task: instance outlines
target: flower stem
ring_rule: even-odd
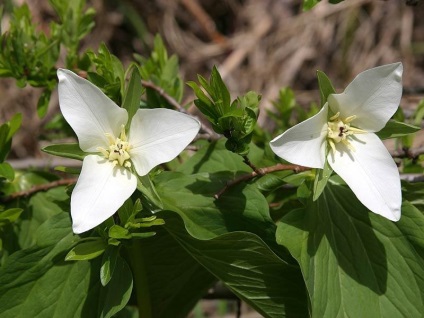
[[[136,240],[128,249],[128,255],[130,264],[132,271],[134,283],[139,315],[140,318],[151,318],[153,317],[151,305],[149,285],[148,284],[148,278],[141,246],[140,241]]]

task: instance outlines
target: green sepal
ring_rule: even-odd
[[[69,144],[56,144],[47,146],[41,149],[45,152],[52,155],[68,158],[80,160],[83,160],[86,155],[88,155],[89,154],[83,151],[82,151],[77,143],[73,143]]]
[[[159,209],[163,209],[163,204],[159,195],[156,190],[154,185],[151,180],[148,174],[144,176],[140,176],[137,183],[137,189],[143,193],[146,197],[154,206],[149,206],[152,210],[152,212],[154,212]]]
[[[330,166],[327,159],[326,159],[323,169],[316,169],[316,174],[314,184],[313,197],[313,201],[316,201],[322,193],[331,175],[333,170]]]
[[[420,130],[420,128],[403,122],[401,122],[394,120],[389,120],[384,128],[378,132],[376,132],[377,136],[381,139],[397,138],[400,137],[406,136],[414,133]]]
[[[317,72],[318,84],[319,84],[320,96],[321,106],[323,106],[327,101],[329,95],[335,93],[335,90],[330,80],[327,75],[323,72],[318,70]]]
[[[140,107],[140,103],[141,97],[143,93],[143,88],[141,82],[141,78],[140,73],[138,68],[135,64],[129,67],[130,72],[131,70],[131,76],[125,92],[125,94],[122,107],[127,110],[128,114],[128,120],[126,128],[129,129],[132,118]]]
[[[107,245],[103,239],[99,238],[91,241],[87,241],[80,243],[70,250],[66,256],[64,261],[75,261],[90,260],[95,258],[101,255],[106,251]]]

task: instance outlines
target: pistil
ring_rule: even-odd
[[[129,151],[131,147],[128,142],[125,132],[125,126],[122,124],[120,136],[119,138],[115,138],[111,134],[107,133],[105,134],[108,139],[109,143],[109,150],[102,147],[97,147],[98,151],[102,153],[107,160],[112,161],[113,165],[119,165],[126,168],[131,168],[131,162],[129,161],[130,157]]]
[[[359,134],[366,133],[366,131],[350,126],[351,122],[356,119],[356,115],[350,116],[344,119],[340,118],[340,111],[333,116],[329,120],[327,124],[328,128],[327,139],[330,146],[334,154],[336,151],[336,143],[342,142],[350,151],[355,151],[355,149],[352,145],[349,140],[351,135],[355,134]]]

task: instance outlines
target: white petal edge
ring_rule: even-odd
[[[109,145],[108,140],[105,134],[108,133],[118,138],[121,129],[121,125],[126,124],[128,119],[128,115],[126,110],[118,106],[110,99],[96,86],[72,72],[64,69],[59,69],[57,73],[59,80],[58,88],[60,109],[64,117],[75,132],[78,138],[80,147],[84,152],[98,152],[97,147],[106,147]]]
[[[295,164],[313,168],[323,168],[325,161],[326,138],[327,132],[327,122],[328,104],[326,103],[320,111],[319,113],[289,129],[282,134],[273,139],[270,143],[271,148],[275,154],[289,162]]]
[[[398,169],[388,151],[380,139],[373,132],[368,134],[358,135],[357,140],[351,140],[351,144],[355,147],[355,151],[350,151],[341,142],[336,145],[337,150],[334,155],[331,151],[328,156],[328,160],[330,165],[333,169],[347,184],[355,194],[361,203],[373,212],[393,221],[399,221],[401,214],[401,187]]]
[[[96,155],[89,155],[84,158],[81,173],[71,196],[71,213],[73,224],[73,231],[77,234],[90,230],[103,222],[115,213],[136,189],[137,181],[136,177],[127,170],[121,167],[114,167],[112,163]]]
[[[380,131],[396,111],[400,103],[402,92],[402,77],[403,67],[401,62],[381,66],[367,70],[357,75],[353,81],[349,84],[343,93],[330,95],[328,99],[331,110],[335,113],[340,112],[340,117],[345,118],[355,114],[357,117],[351,124],[356,127],[372,132]]]
[[[129,142],[131,146],[130,155],[137,173],[141,176],[145,175],[156,166],[162,163],[167,162],[175,158],[196,136],[201,126],[199,122],[191,116],[167,109],[141,109],[136,112],[132,119],[129,135]]]

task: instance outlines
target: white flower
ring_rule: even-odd
[[[127,137],[125,129],[128,119],[128,114],[126,110],[118,106],[91,83],[68,70],[59,69],[57,73],[59,80],[59,97],[60,107],[63,115],[75,132],[78,138],[80,148],[85,152],[90,153],[84,159],[81,173],[71,196],[71,214],[73,221],[73,232],[82,233],[95,227],[114,214],[123,203],[135,191],[137,184],[137,174],[141,176],[148,174],[151,169],[160,164],[172,160],[194,139],[200,128],[200,123],[190,116],[168,109],[139,109],[132,118],[130,128]]]
[[[272,150],[280,157],[292,163],[313,168],[323,168],[327,159],[332,169],[349,185],[358,198],[368,209],[389,219],[395,221],[400,220],[401,191],[399,173],[397,167],[385,146],[374,133],[382,129],[398,108],[402,92],[401,79],[403,68],[401,63],[396,63],[370,69],[359,74],[348,86],[342,94],[330,94],[327,102],[318,114],[299,124],[289,129],[270,143]]]

